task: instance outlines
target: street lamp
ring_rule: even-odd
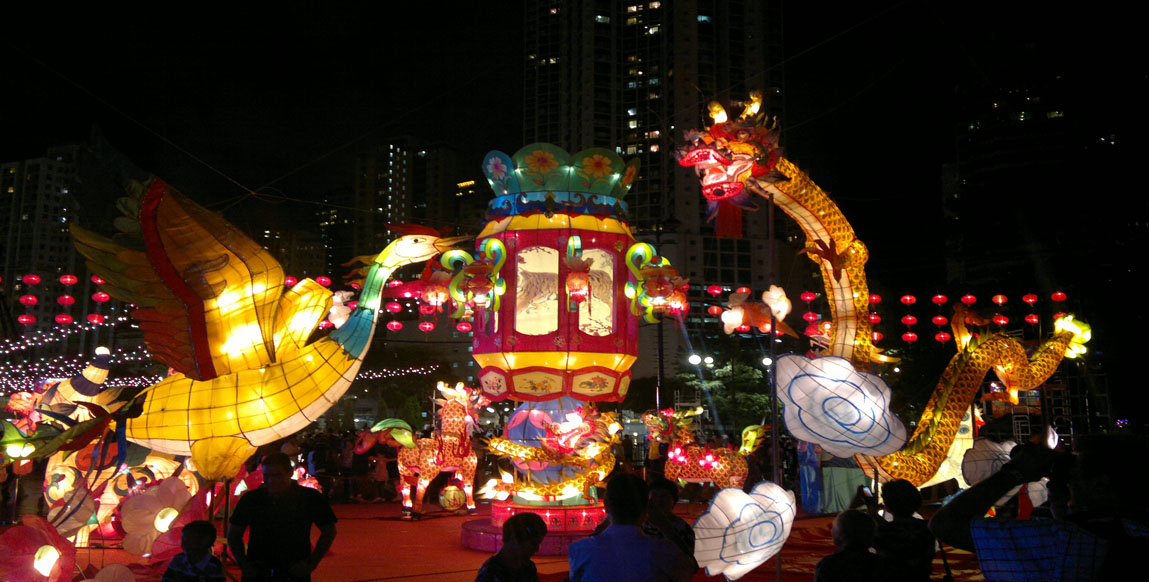
[[[688,357],[688,361],[691,365],[698,366],[702,361],[702,357],[696,354],[692,354]]]

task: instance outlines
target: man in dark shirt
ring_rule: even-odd
[[[232,553],[243,572],[243,582],[308,582],[312,572],[329,549],[336,535],[336,517],[325,497],[318,491],[301,486],[292,480],[291,460],[283,453],[273,453],[263,459],[264,486],[246,493],[239,501],[231,518],[228,542]],[[310,534],[312,523],[317,526],[321,534],[313,551],[310,542]],[[250,528],[249,543],[245,548],[244,532]]]
[[[874,537],[875,523],[870,516],[860,511],[848,510],[836,516],[832,526],[831,534],[838,551],[824,558],[817,563],[814,578],[815,582],[870,582],[878,580],[878,557],[869,550]]]

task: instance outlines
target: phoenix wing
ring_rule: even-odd
[[[105,289],[112,297],[133,304],[132,316],[139,322],[148,348],[159,361],[195,380],[206,380],[243,370],[256,369],[275,361],[275,337],[276,311],[283,289],[284,275],[282,267],[268,252],[223,219],[190,200],[158,177],[151,176],[143,181],[131,180],[128,184],[129,197],[119,199],[118,206],[125,215],[114,221],[121,233],[111,239],[73,224],[71,230],[77,250],[86,257],[89,269],[106,281]]]

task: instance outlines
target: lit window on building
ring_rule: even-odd
[[[595,18],[595,22],[598,23],[608,24],[610,21],[610,17],[608,16],[600,15],[596,15]]]

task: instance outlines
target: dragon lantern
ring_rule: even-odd
[[[790,399],[786,419],[801,417],[824,420],[830,425],[854,425],[861,417],[854,408],[835,410],[844,396],[859,397],[860,380],[871,364],[897,361],[875,349],[868,311],[869,292],[864,268],[869,253],[838,206],[800,169],[782,156],[777,146],[777,125],[760,113],[761,94],[752,94],[739,118],[731,121],[720,104],[711,102],[709,109],[713,124],[701,131],[687,131],[686,144],[675,152],[680,165],[695,168],[708,204],[708,218],[717,221],[718,236],[740,236],[741,209],[755,209],[751,193],[771,201],[799,224],[807,238],[804,251],[820,268],[831,310],[831,325],[810,330],[816,334],[829,333],[824,354],[812,361],[789,360],[796,365],[789,381],[777,385],[778,395],[825,394],[837,400]],[[1066,355],[1074,356],[1070,346],[1087,342],[1090,331],[1070,317],[1058,319],[1054,336],[1028,355],[1016,339],[999,332],[976,337],[964,329],[965,314],[953,316],[957,353],[951,361],[903,449],[887,454],[864,449],[852,450],[863,468],[883,479],[903,478],[918,484],[929,482],[948,455],[960,422],[991,368],[1011,390],[1031,390],[1045,382]],[[831,379],[824,373],[829,361],[822,358],[838,358],[836,375]],[[890,422],[870,423],[901,437],[905,434]],[[807,414],[790,414],[793,407],[801,407]],[[887,395],[880,388],[865,396]]]

